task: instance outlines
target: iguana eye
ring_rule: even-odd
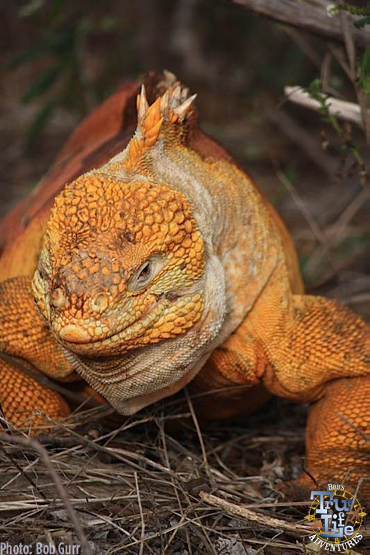
[[[151,273],[151,269],[152,265],[150,261],[147,261],[141,269],[137,279],[138,282],[143,281],[145,282],[147,280]]]
[[[154,255],[147,259],[139,268],[129,282],[127,288],[128,291],[140,291],[150,284],[154,278],[159,272],[163,267],[165,262],[163,258],[159,255]]]
[[[39,263],[39,264],[36,270],[38,272],[39,276],[43,282],[44,281],[47,280],[48,276],[48,274],[43,264]]]

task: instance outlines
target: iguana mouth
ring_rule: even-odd
[[[129,344],[131,340],[136,340],[144,335],[148,328],[154,324],[159,318],[169,303],[165,297],[161,296],[150,304],[143,314],[135,321],[110,334],[103,337],[97,337],[91,336],[87,329],[77,324],[68,324],[60,331],[55,334],[62,343],[64,347],[78,354],[105,354],[107,348],[118,348],[125,350],[125,343],[128,343],[127,347],[130,348]],[[91,346],[93,346],[93,353],[91,351]]]

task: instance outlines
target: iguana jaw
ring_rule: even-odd
[[[188,295],[177,296],[175,300],[171,300],[165,295],[158,296],[140,316],[139,318],[122,327],[120,324],[117,328],[112,327],[112,332],[101,339],[91,338],[84,328],[73,324],[69,324],[55,335],[59,342],[67,349],[76,354],[99,357],[120,355],[131,350],[161,341],[165,332],[168,338],[183,334],[198,321],[201,316],[203,308],[203,300],[201,292],[201,283],[196,287],[191,288]],[[169,315],[183,312],[185,306],[189,307],[189,313],[186,321],[182,321],[184,326],[176,325],[176,318],[166,324]],[[70,336],[72,341],[65,340]]]
[[[85,328],[77,324],[68,324],[60,329],[56,335],[64,347],[78,354],[98,355],[102,352],[107,355],[116,353],[109,351],[109,347],[113,348],[118,346],[118,350],[124,352],[126,343],[135,338],[142,336],[149,327],[157,322],[164,310],[168,307],[169,303],[163,295],[154,300],[139,318],[133,322],[119,327],[113,330],[102,338],[92,338],[85,329]]]
[[[200,318],[187,332],[175,338],[148,344],[147,346],[125,352],[120,355],[108,357],[84,356],[65,350],[65,355],[81,377],[110,402],[117,411],[123,414],[132,414],[155,401],[171,395],[178,391],[192,379],[200,369],[214,348],[221,344],[225,335],[229,333],[230,322],[227,316],[224,276],[220,263],[213,255],[208,261],[205,275],[204,292],[204,309]]]
[[[97,357],[118,355],[137,348],[166,339],[176,337],[183,334],[201,318],[204,306],[203,291],[204,282],[203,277],[186,286],[170,288],[165,292],[154,294],[149,293],[140,299],[139,308],[135,308],[138,304],[138,299],[124,296],[121,302],[103,314],[86,318],[65,318],[63,314],[54,314],[49,300],[50,294],[37,271],[32,284],[35,299],[42,315],[47,322],[54,336],[63,347],[77,354]]]

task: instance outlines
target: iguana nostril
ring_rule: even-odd
[[[103,293],[99,293],[101,294],[96,295],[90,302],[91,309],[96,312],[103,313],[101,312],[105,311],[108,306],[108,295]]]
[[[66,297],[62,289],[60,288],[56,288],[52,293],[51,300],[51,304],[56,308],[62,308],[66,306]]]

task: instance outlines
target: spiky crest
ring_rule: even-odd
[[[195,94],[189,97],[189,92],[188,88],[182,86],[170,72],[166,72],[163,84],[167,90],[149,106],[144,85],[142,85],[140,94],[137,97],[137,111],[138,117],[137,128],[134,136],[128,145],[121,163],[121,167],[127,171],[131,171],[137,166],[147,150],[155,145],[161,135],[169,131],[169,127],[176,126],[180,134],[182,126],[190,114],[192,105],[197,95]]]

